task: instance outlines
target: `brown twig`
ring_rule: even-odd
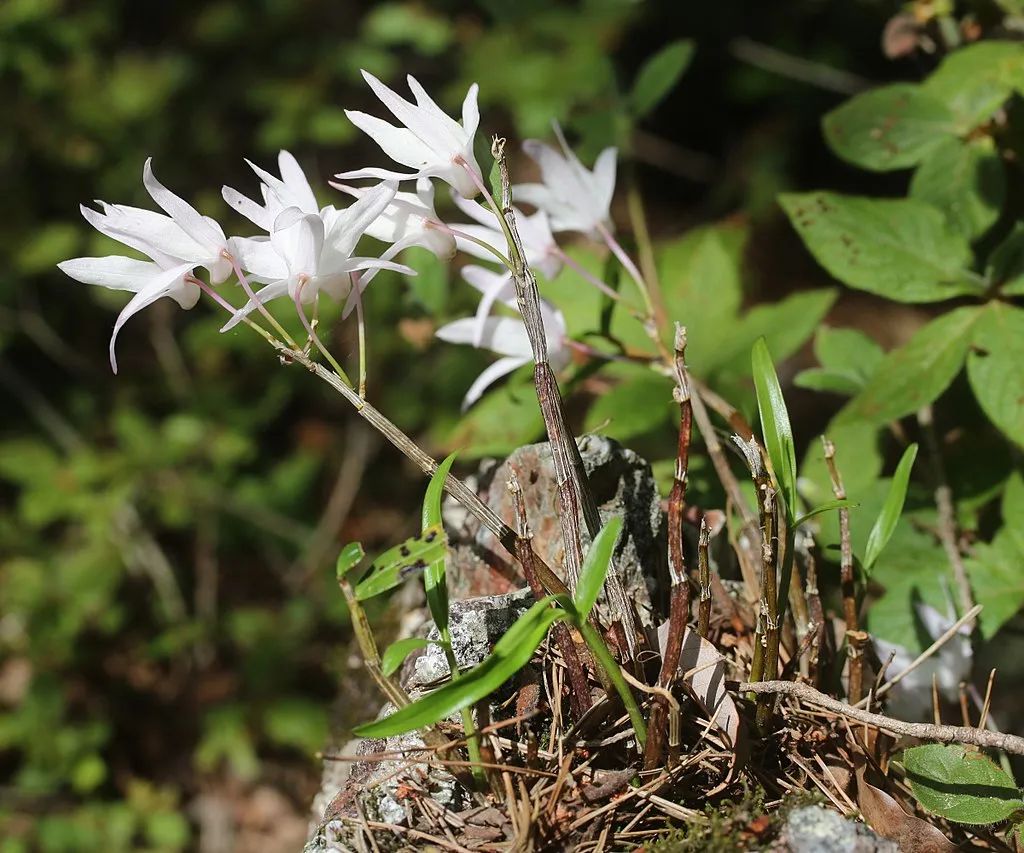
[[[698,548],[698,572],[699,586],[698,633],[701,638],[707,639],[710,627],[710,622],[712,595],[709,554],[710,542],[710,531],[705,517],[702,515],[700,525]]]
[[[946,477],[940,445],[936,434],[932,407],[928,404],[917,413],[917,419],[922,429],[924,439],[931,465],[934,490],[934,498],[938,514],[938,535],[952,570],[962,612],[970,611],[975,604],[969,580],[958,543],[958,536],[953,494]],[[973,632],[974,625],[972,621],[970,628]]]
[[[736,690],[742,693],[771,694],[791,696],[800,700],[850,719],[894,734],[946,743],[958,743],[1002,750],[1010,754],[1024,755],[1024,738],[1014,735],[958,726],[938,725],[927,723],[910,723],[856,708],[824,694],[805,684],[786,681],[764,681],[736,684]]]
[[[863,654],[860,632],[848,508],[839,508],[841,585],[844,619],[846,626],[847,648],[849,666],[848,697],[851,703],[856,704],[861,701],[863,690]],[[833,492],[837,500],[845,500],[847,496],[835,459],[835,445],[824,435],[822,439],[825,460],[832,482]]]

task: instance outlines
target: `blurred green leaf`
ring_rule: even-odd
[[[645,375],[634,379],[627,379],[599,396],[588,410],[584,425],[584,431],[591,432],[599,430],[610,437],[623,441],[667,424],[672,408],[672,384],[667,378],[650,375]]]
[[[843,419],[864,418],[875,424],[882,424],[916,412],[939,397],[961,370],[971,342],[974,327],[983,314],[982,308],[961,307],[941,316],[919,329],[908,343],[887,355],[862,392],[847,405],[842,414]]]
[[[460,446],[462,457],[472,459],[487,456],[506,456],[515,449],[536,439],[543,431],[543,422],[531,382],[517,381],[514,376],[508,383],[484,396],[462,419],[449,439],[449,446]]]
[[[824,117],[823,126],[826,139],[833,151],[846,161],[863,168],[878,171],[906,168],[917,164],[953,133],[954,117],[951,109],[916,84],[899,83],[877,88],[854,96]]]
[[[910,187],[910,196],[925,202],[942,211],[950,230],[971,240],[982,236],[998,219],[1006,194],[1006,177],[1002,162],[990,139],[966,141],[949,138],[933,149],[914,173]]]
[[[804,194],[782,194],[780,203],[810,251],[828,272],[849,286],[901,302],[931,302],[945,300],[961,294],[980,292],[980,286],[968,280],[971,251],[966,240],[948,229],[940,212],[929,205],[913,199],[888,200],[816,192]]]
[[[904,750],[902,760],[912,792],[920,804],[928,811],[957,823],[986,824],[1001,822],[1024,807],[1024,802],[1014,781],[982,752],[968,749],[958,744],[929,744]]]
[[[610,566],[615,545],[623,526],[623,519],[613,517],[606,522],[588,549],[581,572],[574,599],[574,604],[581,620],[587,619],[604,585],[605,578]]]
[[[924,90],[945,104],[955,115],[957,133],[965,134],[987,121],[1007,100],[1013,92],[1024,92],[1024,46],[1017,42],[990,40],[966,46],[948,54],[938,68],[923,84]]]
[[[866,571],[870,572],[879,557],[891,538],[901,517],[906,498],[911,471],[917,454],[918,446],[912,443],[905,451],[893,476],[890,487],[881,511],[872,528],[867,542],[863,564]]]
[[[1024,446],[1024,309],[993,301],[984,308],[973,331],[973,345],[967,356],[967,373],[974,394],[986,415],[1004,434],[1018,445]]]
[[[858,505],[848,499],[836,499],[816,507],[808,512],[798,517],[794,522],[794,527],[798,527],[808,521],[822,514],[844,508],[856,507]]]
[[[458,680],[450,682],[420,699],[382,719],[359,726],[353,731],[357,736],[367,738],[383,738],[405,733],[437,723],[494,693],[503,683],[528,663],[553,624],[567,617],[566,612],[552,607],[552,597],[545,597],[522,615],[496,643],[490,656],[480,664],[461,674]]]
[[[366,555],[361,543],[356,542],[345,544],[338,557],[336,565],[336,575],[339,580],[343,578],[363,560]]]
[[[854,395],[862,390],[884,357],[881,347],[864,333],[854,329],[839,329],[821,325],[815,337],[814,350],[821,367],[804,370],[794,378],[794,385],[812,390],[825,391],[846,395]]]
[[[989,257],[985,276],[1006,295],[1024,295],[1024,223],[1017,223],[1006,238],[993,250]]]
[[[676,85],[691,63],[695,50],[695,44],[689,38],[672,42],[646,60],[638,72],[629,95],[629,102],[631,110],[636,117],[642,118],[652,111],[669,93]]]

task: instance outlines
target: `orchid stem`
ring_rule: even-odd
[[[352,292],[355,300],[355,308],[357,319],[359,368],[358,381],[358,391],[361,398],[366,398],[367,370],[366,345],[366,328],[364,318],[362,297],[360,287],[360,277],[358,273],[351,273]]]
[[[328,361],[339,377],[351,387],[352,383],[344,370],[322,342],[307,317],[301,301],[302,289],[308,281],[302,280],[296,290],[294,304],[298,315],[310,338],[318,349]]]
[[[258,300],[236,257],[225,251],[221,255],[229,261],[240,284],[249,300],[255,304],[257,308],[265,317],[271,325],[281,336],[283,340],[295,348],[299,348],[293,339],[262,302]]]
[[[557,254],[560,259],[589,283],[595,287],[604,295],[616,301],[622,301],[622,296],[605,282],[594,275],[573,258],[560,248],[557,248]]]

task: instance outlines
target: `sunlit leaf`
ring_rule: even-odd
[[[381,656],[381,670],[385,676],[390,676],[398,670],[411,652],[415,650],[425,648],[430,645],[430,641],[426,639],[417,637],[410,637],[395,642],[388,646]]]
[[[866,570],[870,570],[889,541],[897,525],[904,506],[912,467],[916,457],[918,448],[917,444],[912,444],[905,451],[893,476],[888,494],[869,536],[863,563]]]
[[[986,415],[1006,436],[1020,446],[1024,446],[1024,309],[993,301],[985,307],[973,332],[973,346],[967,357],[967,374],[974,394]]]
[[[438,524],[430,527],[381,554],[371,565],[366,575],[355,587],[356,598],[361,601],[383,593],[399,585],[409,576],[417,572],[426,570],[431,563],[444,557],[447,545],[443,527]]]
[[[795,446],[789,416],[773,362],[764,339],[760,339],[754,345],[752,353],[752,369],[764,442],[779,486],[787,505],[788,518],[792,519],[797,507]]]
[[[365,552],[360,542],[353,542],[345,545],[342,549],[337,560],[336,569],[337,576],[339,580],[344,577],[363,560],[365,556]]]
[[[981,752],[970,750],[959,744],[931,744],[907,749],[903,754],[903,763],[913,794],[926,810],[954,822],[970,824],[987,824],[1003,821],[1024,807],[1020,792],[1013,780],[989,758]]]
[[[443,637],[448,630],[449,606],[446,572],[447,549],[444,548],[439,558],[432,560],[424,572],[425,593],[433,621]],[[442,528],[442,504],[445,482],[457,455],[453,452],[439,464],[429,483],[424,499],[422,514],[422,521],[424,532],[429,529]]]
[[[614,517],[608,521],[599,532],[589,548],[582,568],[574,599],[574,604],[582,619],[587,618],[602,589],[610,565],[613,552],[618,536],[623,526],[623,519]]]
[[[553,624],[568,617],[564,610],[551,608],[553,598],[547,597],[535,604],[515,622],[497,642],[491,655],[479,665],[463,673],[458,679],[447,684],[385,718],[357,727],[354,732],[357,736],[367,738],[383,738],[405,733],[439,722],[485,698],[494,692],[508,679],[528,663]]]

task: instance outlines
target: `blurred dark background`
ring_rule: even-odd
[[[121,376],[111,376],[105,352],[119,297],[69,281],[54,266],[62,258],[111,252],[112,245],[85,226],[77,206],[94,198],[148,206],[139,176],[150,154],[162,180],[234,231],[244,231],[219,198],[222,183],[253,193],[257,185],[242,156],[270,165],[281,147],[299,157],[323,202],[332,200],[327,177],[381,159],[378,150],[346,121],[343,107],[373,108],[360,67],[394,83],[411,72],[447,106],[457,105],[471,80],[480,83],[484,133],[547,137],[552,117],[566,125],[587,163],[603,145],[618,141],[645,196],[655,235],[675,235],[698,223],[726,217],[752,224],[748,299],[772,298],[823,279],[773,205],[778,190],[821,186],[884,193],[894,179],[846,169],[821,143],[821,114],[873,82],[921,76],[918,60],[889,61],[880,50],[881,30],[900,4],[880,0],[680,3],[604,0],[357,3],[350,0],[150,1],[5,0],[0,6],[0,173],[6,210],[0,239],[0,639],[0,851],[291,850],[300,844],[330,720],[363,717],[375,702],[350,653],[346,613],[332,585],[336,543],[360,538],[370,551],[412,531],[422,487],[417,475],[306,375],[279,367],[254,334],[218,335],[221,319],[202,306],[188,315],[167,300],[133,319],[120,338]],[[372,290],[371,395],[402,427],[436,450],[456,420],[461,396],[482,362],[455,348],[430,345],[431,318],[454,300],[443,278],[406,288],[395,281]],[[695,59],[678,87],[636,128],[621,127],[621,92],[647,57],[679,37],[694,40]]]

